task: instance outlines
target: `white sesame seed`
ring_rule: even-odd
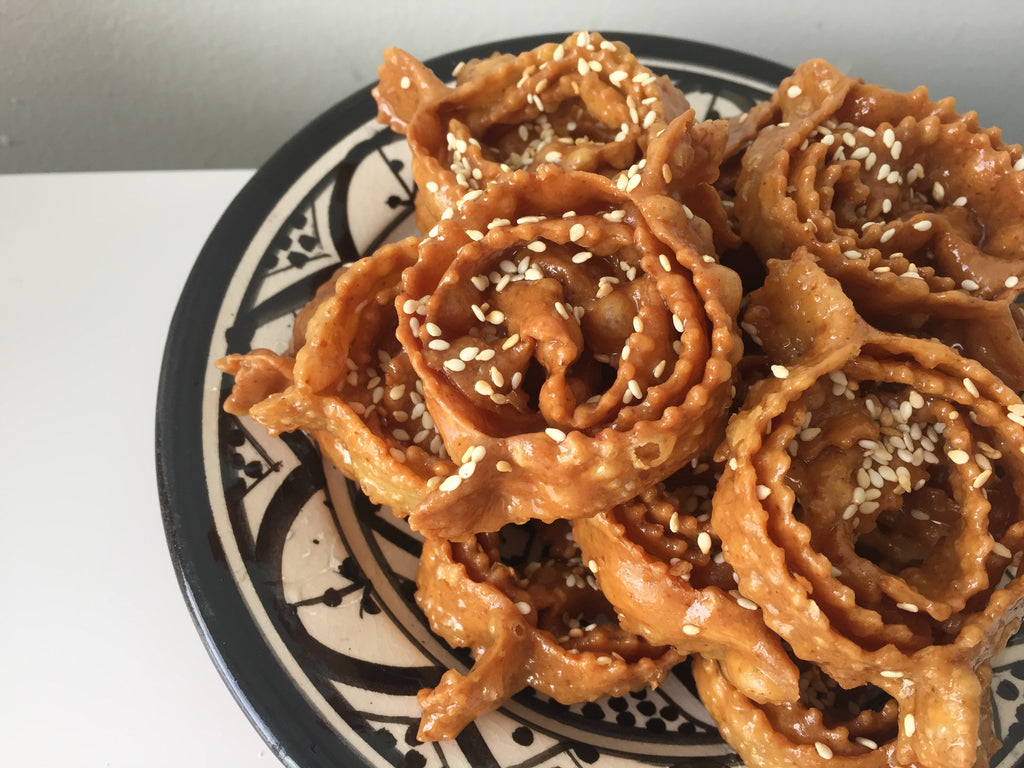
[[[494,390],[491,384],[484,380],[477,380],[474,385],[474,388],[477,393],[486,396],[490,396],[494,394]]]
[[[870,750],[878,749],[878,744],[874,741],[866,737],[860,736],[855,737],[855,741]]]
[[[698,626],[691,624],[684,624],[682,628],[683,633],[689,636],[695,636],[699,634],[701,630]]]
[[[773,364],[771,367],[771,371],[774,376],[780,379],[786,379],[789,375],[789,370],[784,365],[778,364]]]
[[[572,256],[572,262],[575,264],[581,264],[587,261],[592,258],[593,254],[591,252],[583,251],[576,254]]]
[[[829,746],[820,741],[816,741],[814,745],[816,750],[822,759],[829,760],[833,758],[833,751]]]
[[[1012,553],[1010,549],[1000,542],[993,542],[992,552],[998,556],[1005,558],[1012,558]]]
[[[771,495],[771,489],[768,487],[760,484],[756,486],[756,495],[759,500],[763,500],[767,498]]]
[[[559,429],[552,427],[545,428],[545,434],[554,441],[559,443],[565,440],[567,436],[565,432]]]
[[[903,720],[904,730],[907,737],[913,736],[916,731],[916,722],[914,714],[906,714]]]
[[[922,232],[930,230],[932,227],[932,222],[928,220],[917,221],[914,225],[913,223],[913,228],[918,231],[922,231]]]
[[[449,492],[457,489],[462,482],[462,478],[457,474],[455,475],[450,475],[443,480],[438,487],[441,491]]]
[[[584,236],[585,232],[585,226],[581,223],[576,223],[570,228],[569,235],[571,241],[576,242]]]
[[[698,534],[697,542],[698,547],[702,553],[706,555],[710,553],[712,546],[712,539],[709,533],[703,531]]]
[[[513,467],[509,462],[504,460],[501,460],[496,463],[495,467],[499,472],[506,473],[513,471]]]
[[[448,341],[441,339],[432,339],[427,345],[429,349],[437,351],[445,351],[450,348],[450,344]]]
[[[904,602],[897,602],[896,607],[907,612],[911,613],[915,613],[919,612],[918,606],[912,603]]]
[[[736,598],[737,605],[747,610],[759,610],[757,605],[754,601],[742,596],[740,596]]]

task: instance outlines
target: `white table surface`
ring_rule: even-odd
[[[154,427],[157,382],[166,333],[180,291],[199,250],[225,207],[251,176],[252,171],[201,171],[0,176],[0,336],[4,375],[0,376],[0,543],[0,764],[14,766],[218,766],[222,768],[281,765],[231,696],[207,654],[181,596],[165,541],[156,485]]]

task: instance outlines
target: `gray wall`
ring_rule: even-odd
[[[0,172],[175,168],[255,167],[301,126],[353,90],[373,82],[383,48],[396,44],[423,58],[471,44],[532,33],[581,29],[653,33],[695,39],[750,52],[792,66],[815,55],[827,58],[847,72],[901,91],[927,84],[933,96],[955,96],[961,110],[978,110],[983,125],[999,125],[1008,141],[1024,142],[1024,111],[1020,99],[1024,4],[1017,0],[938,1],[826,0],[782,2],[617,0],[514,0],[500,3],[460,0],[345,2],[341,0],[222,0],[178,2],[143,0],[0,0]]]

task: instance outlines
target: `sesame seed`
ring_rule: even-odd
[[[975,397],[981,396],[978,389],[974,381],[968,377],[963,378],[963,383],[968,392]]]
[[[525,601],[519,601],[515,603],[515,605],[519,612],[523,615],[529,615],[532,609],[530,604]]]
[[[1004,287],[1012,289],[1018,285],[1019,279],[1016,275],[1010,275],[1004,282]]]
[[[684,624],[682,628],[683,633],[689,636],[695,636],[699,634],[701,630],[698,626],[690,624]]]
[[[905,602],[897,602],[896,607],[902,610],[906,611],[910,613],[915,613],[919,612],[918,606],[914,604]]]
[[[998,556],[1005,558],[1011,558],[1012,554],[1011,550],[1000,542],[993,542],[992,552]]]
[[[585,233],[585,229],[584,225],[580,223],[576,223],[570,228],[569,235],[571,241],[575,242],[582,238]]]
[[[737,605],[747,610],[758,610],[758,605],[751,600],[742,596],[736,598]]]
[[[448,492],[453,491],[458,488],[462,481],[462,478],[458,474],[454,475],[451,475],[445,478],[438,487],[442,491]]]
[[[432,339],[427,345],[429,349],[437,351],[445,351],[450,348],[450,344],[448,341],[441,339]]]
[[[814,745],[816,750],[822,759],[829,760],[833,758],[833,752],[829,746],[820,741],[816,741]]]
[[[506,473],[513,471],[513,467],[509,462],[504,460],[501,460],[496,463],[495,467],[499,472]]]
[[[922,231],[922,232],[930,230],[932,227],[932,222],[929,220],[923,220],[913,224],[913,228],[918,231]]]
[[[798,85],[791,85],[787,90],[787,96],[790,98],[795,98],[799,97],[802,93],[802,88]]]
[[[703,531],[698,534],[697,541],[698,547],[702,553],[706,555],[709,554],[712,547],[712,539],[709,533]]]
[[[969,291],[976,291],[980,288],[979,284],[975,281],[971,279],[966,279],[961,282],[960,286],[962,290]]]
[[[477,393],[484,396],[490,396],[494,394],[494,390],[491,384],[484,380],[477,380],[474,385],[474,388]]]
[[[427,322],[424,327],[428,334],[434,337],[438,337],[442,335],[442,331],[437,324],[432,322]]]
[[[756,495],[759,500],[763,500],[767,498],[771,495],[771,489],[764,485],[756,485]]]
[[[634,379],[629,379],[627,386],[630,393],[638,400],[643,399],[643,392],[638,382]]]
[[[554,441],[559,443],[565,440],[567,436],[566,433],[559,429],[552,427],[545,428],[545,434]]]
[[[878,744],[874,741],[866,737],[860,736],[855,737],[855,741],[870,750],[874,750],[878,748]]]
[[[599,569],[596,561],[592,559],[588,561],[588,568],[593,574],[597,574]]]
[[[572,257],[572,262],[575,264],[581,264],[587,261],[592,258],[593,254],[587,251],[583,251],[576,254]]]
[[[903,720],[905,734],[909,737],[913,736],[916,731],[916,720],[913,714],[906,714]]]
[[[891,679],[898,679],[904,677],[904,673],[899,671],[893,670],[882,670],[879,674],[883,677]]]
[[[774,376],[780,379],[786,379],[789,375],[789,370],[784,365],[778,364],[773,364],[771,367],[771,371]]]
[[[670,517],[669,522],[669,528],[672,533],[679,533],[679,515],[678,511],[674,511]]]

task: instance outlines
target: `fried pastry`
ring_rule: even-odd
[[[737,592],[733,571],[723,557],[709,520],[717,472],[706,462],[695,461],[674,476],[613,509],[574,522],[574,536],[603,593],[619,613],[622,626],[656,645],[670,645],[683,655],[699,653],[719,660],[731,681],[749,697],[760,702],[782,702],[796,699],[798,675],[779,638],[764,625],[756,606]]]
[[[1015,573],[1024,546],[1021,492],[1024,488],[1024,403],[989,370],[940,343],[880,332],[859,318],[837,282],[826,276],[807,253],[797,253],[792,260],[771,262],[765,286],[752,294],[745,320],[759,336],[772,363],[768,376],[751,388],[744,407],[730,423],[720,457],[727,463],[714,497],[712,521],[728,561],[737,573],[739,591],[761,609],[765,622],[789,644],[797,657],[814,664],[845,689],[872,684],[897,701],[900,726],[894,753],[900,764],[972,767],[987,691],[975,672],[1005,645],[1024,613],[1024,582]]]
[[[469,196],[420,243],[417,262],[404,272],[397,335],[423,385],[426,404],[449,453],[461,465],[409,516],[412,526],[432,538],[455,539],[532,519],[547,521],[584,517],[625,501],[690,461],[724,420],[732,393],[733,367],[742,351],[735,326],[740,287],[736,274],[716,263],[710,244],[699,239],[674,200],[659,194],[633,201],[602,176],[545,166],[534,175],[521,171]]]
[[[781,84],[772,101],[776,111],[773,123],[762,129],[743,155],[743,169],[738,181],[735,211],[743,237],[763,260],[788,257],[798,247],[808,248],[853,300],[859,312],[878,327],[926,337],[935,336],[980,360],[1017,390],[1024,389],[1024,347],[1019,336],[1020,311],[1013,301],[1024,289],[1024,162],[1020,145],[1005,145],[997,129],[980,129],[975,113],[958,114],[951,99],[931,101],[923,87],[905,95],[846,76],[824,61],[814,59],[802,65]]]
[[[431,229],[446,208],[454,206],[465,194],[518,169],[535,170],[545,162],[567,169],[613,176],[642,161],[648,141],[689,108],[684,95],[666,78],[641,65],[624,43],[606,40],[597,33],[579,32],[558,43],[547,43],[518,55],[499,53],[461,65],[454,86],[448,87],[434,72],[402,49],[388,48],[374,95],[379,109],[378,119],[405,136],[412,153],[412,171],[417,185],[416,214],[422,232]]]
[[[567,521],[547,524],[532,522],[520,527],[510,526],[499,533],[480,534],[463,543],[429,540],[425,543],[417,578],[417,601],[434,629],[453,646],[471,648],[475,661],[466,675],[449,669],[435,688],[420,691],[419,699],[424,712],[418,736],[422,740],[453,739],[472,719],[494,709],[527,685],[567,705],[659,685],[682,657],[670,647],[655,647],[617,625],[610,605],[598,589],[573,540]],[[504,538],[519,539],[519,555],[504,559],[502,545]]]
[[[218,367],[236,377],[226,408],[230,412],[251,417],[273,434],[301,429],[312,435],[331,462],[349,478],[356,480],[374,503],[390,506],[395,513],[404,516],[430,492],[432,481],[455,470],[423,400],[422,387],[395,335],[397,315],[394,305],[402,271],[415,261],[417,240],[410,238],[384,247],[340,272],[302,313],[305,320],[294,360],[261,350],[225,358]]]
[[[903,762],[896,756],[896,737],[899,730],[899,711],[894,699],[876,687],[867,685],[848,690],[838,685],[814,665],[802,664],[799,697],[783,704],[758,704],[742,694],[723,673],[720,664],[711,659],[699,657],[693,661],[693,672],[698,692],[724,737],[736,750],[746,765],[761,768],[908,768],[912,765]],[[993,733],[990,699],[984,700],[974,768],[985,768],[1000,745]],[[986,663],[977,671],[982,687],[988,689],[992,670]]]

